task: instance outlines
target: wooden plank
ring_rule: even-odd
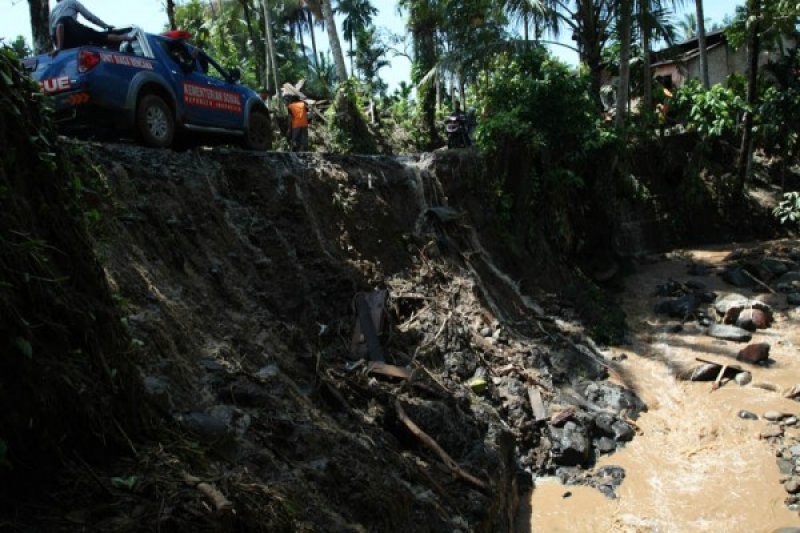
[[[369,361],[367,369],[368,373],[377,373],[401,379],[409,379],[412,373],[406,368],[381,362],[373,361]]]
[[[528,395],[535,422],[541,422],[548,419],[547,411],[539,391],[536,387],[530,386],[528,388]]]

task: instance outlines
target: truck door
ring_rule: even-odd
[[[242,96],[225,79],[227,73],[219,67],[197,48],[187,46],[183,41],[177,40],[164,41],[164,45],[171,62],[170,66],[186,111],[186,122],[199,126],[221,128],[240,128],[243,121],[243,107]]]

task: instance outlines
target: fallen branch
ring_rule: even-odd
[[[396,410],[398,417],[411,432],[424,444],[438,455],[449,469],[458,477],[470,483],[483,491],[488,491],[488,486],[483,481],[463,470],[436,442],[436,441],[415,424],[407,415],[403,409],[399,399],[396,399],[395,404]]]
[[[217,512],[224,512],[233,511],[233,503],[212,484],[202,481],[198,478],[187,473],[184,473],[183,476],[186,483],[195,488],[206,496],[213,504]]]
[[[746,270],[743,268],[740,270],[748,277],[762,287],[766,289],[771,293],[773,294],[777,294],[775,290],[774,290],[765,283],[757,278],[751,274]]]

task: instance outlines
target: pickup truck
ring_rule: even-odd
[[[53,57],[45,54],[23,60],[23,64],[45,94],[53,98],[57,121],[72,125],[93,127],[103,125],[133,132],[139,141],[148,146],[164,148],[171,146],[176,136],[190,140],[194,132],[235,137],[244,147],[254,150],[271,149],[272,137],[269,113],[262,99],[252,90],[238,83],[240,74],[237,69],[224,69],[201,50],[186,42],[186,32],[170,32],[160,35],[146,33],[135,27],[122,30],[134,37],[133,41],[121,43],[119,49],[87,46],[63,50]]]

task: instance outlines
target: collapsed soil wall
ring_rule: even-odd
[[[135,343],[149,401],[208,452],[210,460],[202,466],[171,449],[163,466],[177,478],[179,468],[215,476],[217,486],[234,503],[238,526],[250,530],[382,531],[511,530],[514,511],[514,441],[496,413],[478,411],[467,396],[452,397],[421,370],[411,385],[365,375],[363,367],[351,369],[349,342],[354,320],[352,300],[357,291],[411,282],[423,266],[421,256],[440,254],[435,235],[422,230],[430,223],[424,214],[431,200],[444,194],[425,168],[386,158],[276,154],[258,155],[224,150],[172,153],[127,146],[94,144],[85,147],[108,180],[107,205],[97,243]],[[457,477],[398,420],[398,405],[461,466],[482,481],[478,486]],[[393,338],[385,338],[388,362],[407,365],[425,333],[392,331]],[[187,527],[203,514],[199,501],[186,500],[158,519],[172,526]],[[139,464],[142,496],[166,489]],[[219,516],[207,517],[209,527],[219,527]]]

